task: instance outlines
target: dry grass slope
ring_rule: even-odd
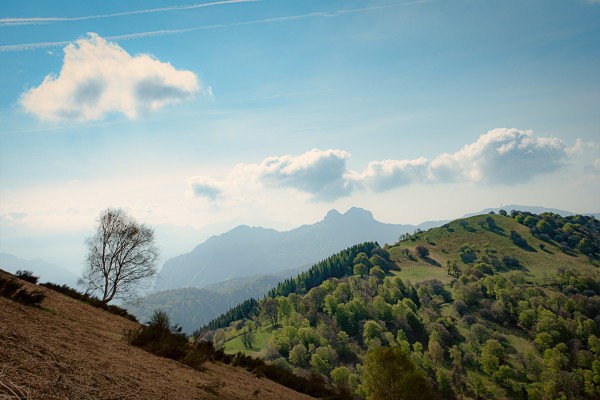
[[[200,372],[172,360],[158,357],[127,344],[122,335],[123,331],[137,327],[136,323],[89,306],[45,288],[24,282],[24,288],[43,290],[47,294],[40,308],[27,307],[0,296],[0,399],[210,399],[306,399],[310,398],[268,380],[259,378],[243,370],[217,363],[206,363],[204,372]],[[11,275],[0,269],[0,277],[7,277]]]

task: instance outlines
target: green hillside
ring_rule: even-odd
[[[591,272],[599,265],[596,259],[592,263],[575,248],[561,249],[561,243],[554,240],[545,241],[541,239],[539,234],[532,235],[530,227],[518,222],[513,218],[509,218],[499,215],[488,214],[457,220],[426,232],[415,234],[387,249],[391,257],[402,270],[396,274],[403,279],[410,279],[414,282],[435,277],[447,284],[454,278],[447,274],[447,262],[456,262],[463,264],[459,254],[462,246],[466,244],[473,248],[479,260],[485,257],[489,260],[496,258],[501,261],[506,255],[518,259],[528,280],[537,283],[543,283],[547,275],[555,273],[560,266],[573,266]],[[514,229],[529,245],[522,248],[514,244],[509,236]],[[429,258],[422,259],[417,256],[415,250],[418,245],[427,247],[430,252]],[[495,225],[493,229],[484,221],[488,218],[492,218]],[[408,257],[405,252],[408,248],[412,257]],[[557,214],[550,214],[556,218]],[[540,248],[541,243],[544,248]]]
[[[389,377],[397,393],[411,393],[412,398],[431,398],[428,387],[440,398],[514,398],[518,399],[595,398],[600,397],[600,307],[599,242],[600,222],[591,217],[576,216],[564,218],[554,214],[537,215],[514,212],[509,215],[482,215],[454,221],[441,227],[403,237],[401,241],[383,249],[372,243],[355,246],[323,261],[298,277],[282,283],[263,300],[235,308],[196,333],[231,352],[241,351],[270,361],[303,376],[317,374],[327,381],[360,397],[381,396],[382,378]]]

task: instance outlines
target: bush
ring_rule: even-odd
[[[523,248],[528,246],[528,245],[527,241],[523,238],[522,238],[520,234],[513,230],[512,230],[510,234],[510,237],[514,244],[518,246]]]
[[[167,315],[164,311],[157,310],[153,314],[148,326],[143,327],[134,331],[127,331],[126,336],[130,344],[141,348],[156,355],[177,360],[183,360],[188,354],[188,340],[185,334],[180,333],[180,328],[175,325],[171,326]]]
[[[460,249],[459,251],[459,255],[463,263],[467,264],[472,263],[476,261],[478,257],[475,251],[471,246],[467,244],[463,244]]]
[[[464,301],[460,300],[455,300],[454,303],[454,307],[457,313],[462,316],[468,312],[468,308]]]
[[[0,278],[0,296],[2,296],[23,304],[37,306],[45,299],[45,293],[38,291],[28,291],[22,288],[23,284],[12,278],[10,279]]]
[[[22,303],[22,304],[39,306],[45,298],[45,294],[40,291],[34,291],[30,292],[22,289],[13,296],[13,300]]]
[[[34,276],[32,271],[26,270],[18,270],[15,275],[20,279],[21,279],[34,284],[37,284],[39,277]]]
[[[312,374],[309,379],[304,378],[296,375],[291,371],[272,364],[266,364],[263,360],[248,356],[241,353],[237,353],[232,361],[232,365],[242,367],[259,376],[264,376],[282,385],[304,394],[314,397],[326,398],[330,399],[343,398],[343,395],[337,394],[326,387],[326,383],[322,378]]]
[[[520,262],[517,258],[510,256],[507,255],[502,258],[502,261],[507,268],[515,268],[520,266]]]
[[[545,241],[545,242],[549,242],[551,241],[551,237],[547,234],[545,233],[543,233],[539,235],[539,239]]]
[[[10,279],[0,278],[0,296],[8,298],[11,298],[14,293],[24,285],[13,278]]]
[[[421,259],[428,257],[430,253],[428,248],[424,246],[420,245],[418,245],[415,250],[419,258],[423,258]]]

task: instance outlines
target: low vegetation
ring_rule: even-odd
[[[25,285],[14,278],[6,278],[0,277],[0,296],[7,298],[25,305],[39,306],[46,296],[43,292],[34,290],[30,291],[22,287]],[[18,270],[16,276],[20,279],[35,284],[39,278],[33,275],[31,271],[24,270],[26,271]]]
[[[200,370],[206,361],[218,361],[244,368],[258,376],[263,376],[291,389],[315,397],[329,399],[341,399],[350,397],[343,391],[337,392],[328,388],[323,379],[315,375],[311,375],[309,379],[298,376],[284,368],[244,354],[239,352],[234,355],[228,355],[221,349],[215,349],[212,343],[203,340],[195,341],[189,341],[185,334],[181,334],[181,328],[176,325],[171,325],[168,315],[161,311],[156,311],[153,315],[147,326],[125,332],[124,336],[129,343],[159,356],[170,358],[181,362],[195,369]]]
[[[49,282],[40,284],[40,285],[67,296],[90,305],[94,307],[102,309],[108,312],[128,319],[135,322],[138,322],[135,316],[128,313],[127,310],[115,305],[111,305],[107,304],[96,297],[87,293],[83,293],[65,284],[61,285]]]

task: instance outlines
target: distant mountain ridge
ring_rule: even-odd
[[[40,259],[32,260],[26,260],[4,252],[0,254],[0,268],[14,274],[18,270],[28,270],[34,273],[34,275],[40,277],[39,282],[50,282],[62,285],[65,284],[72,287],[76,287],[78,278],[76,275],[65,269],[53,264]]]
[[[279,271],[317,262],[340,250],[357,243],[368,241],[378,241],[381,245],[396,242],[400,234],[412,232],[419,227],[414,225],[388,224],[375,220],[371,212],[358,208],[352,208],[343,214],[335,210],[329,211],[323,220],[311,225],[306,225],[284,232],[259,227],[239,226],[221,235],[211,237],[188,253],[170,259],[166,261],[157,279],[154,290],[157,291],[187,287],[200,287],[234,278],[258,274],[271,274]]]
[[[427,221],[418,225],[406,224],[387,224],[375,220],[371,212],[354,206],[343,214],[334,209],[329,211],[323,220],[313,224],[307,224],[291,230],[282,232],[274,229],[242,225],[220,235],[212,236],[189,252],[167,260],[157,278],[154,291],[193,287],[200,288],[210,284],[241,277],[259,274],[272,274],[283,270],[314,263],[338,251],[354,244],[369,241],[377,241],[380,245],[395,243],[401,234],[412,233],[417,229],[425,230],[443,225],[452,220]],[[537,206],[507,205],[500,208],[488,208],[476,213],[466,214],[465,217],[492,212],[496,213],[501,209],[526,211],[538,214],[545,212],[550,212],[566,216],[576,214],[569,211]],[[586,213],[598,218],[600,213]]]

